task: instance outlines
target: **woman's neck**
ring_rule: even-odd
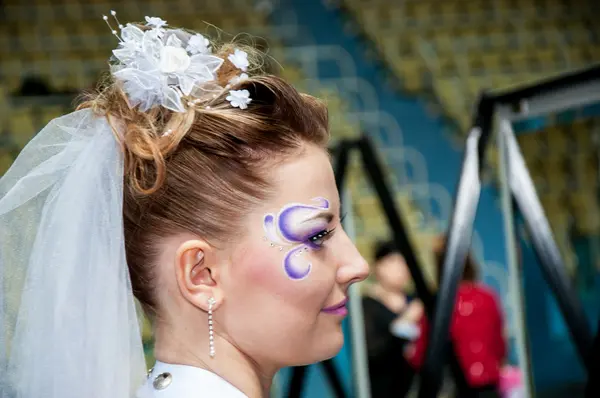
[[[208,328],[204,331],[188,327],[177,329],[172,324],[158,323],[155,332],[155,356],[157,360],[167,363],[192,366],[205,369],[216,374],[231,384],[249,397],[268,397],[273,378],[278,369],[266,370],[242,352],[228,336],[224,336],[216,331],[214,342],[216,352],[214,357],[209,357],[209,349]]]

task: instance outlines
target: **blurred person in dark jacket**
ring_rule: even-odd
[[[407,343],[416,339],[419,332],[417,324],[422,315],[423,307],[419,300],[406,295],[405,291],[411,280],[410,273],[402,255],[391,242],[379,242],[375,251],[375,262],[372,270],[375,281],[369,287],[363,299],[363,305],[367,345],[371,391],[371,398],[395,397],[404,397],[410,388],[414,372],[407,362],[403,355],[404,350]]]

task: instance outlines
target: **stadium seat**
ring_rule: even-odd
[[[548,154],[552,156],[563,156],[567,155],[569,147],[569,138],[565,131],[558,127],[555,126],[547,128],[545,134],[545,145],[547,146]]]
[[[11,135],[15,143],[21,148],[31,139],[38,129],[38,126],[33,119],[30,108],[26,107],[27,108],[20,108],[12,109],[8,122],[8,131]]]
[[[0,176],[1,176],[7,171],[14,160],[12,154],[6,150],[1,148],[0,149]]]

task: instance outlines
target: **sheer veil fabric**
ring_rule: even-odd
[[[9,170],[0,180],[0,398],[130,398],[144,381],[145,369],[140,329],[126,261],[123,232],[123,154],[105,117],[96,117],[90,110],[80,110],[51,121],[25,148]]]

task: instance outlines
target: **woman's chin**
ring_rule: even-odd
[[[326,339],[324,335],[320,340],[318,344],[314,347],[315,349],[312,356],[312,360],[305,364],[315,363],[319,362],[335,357],[339,353],[343,346],[344,342],[344,335],[341,329],[336,333],[331,333],[327,335]]]

